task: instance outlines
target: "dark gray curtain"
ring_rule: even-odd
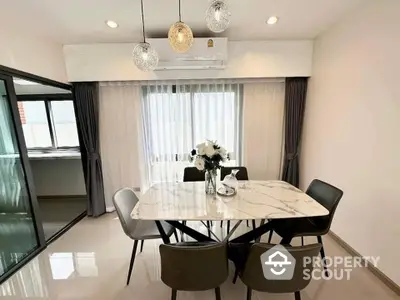
[[[294,77],[292,78],[286,78],[285,89],[285,139],[284,162],[282,180],[287,182],[297,187],[299,186],[299,151],[304,115],[308,78],[298,77]]]
[[[79,83],[73,83],[73,92],[75,100],[75,108],[77,119],[77,125],[80,136],[81,152],[87,191],[88,195],[88,200],[87,215],[95,217],[100,216],[106,212],[103,182],[102,168],[100,152],[99,131],[99,92],[98,83],[90,82],[81,82]]]

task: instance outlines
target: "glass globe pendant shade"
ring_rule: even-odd
[[[175,52],[182,53],[187,52],[191,47],[193,43],[193,34],[191,28],[186,24],[182,22],[177,22],[171,26],[169,30],[168,35],[169,42],[172,48]]]
[[[209,7],[206,12],[206,23],[209,29],[215,33],[219,33],[225,31],[228,27],[230,23],[230,13],[227,6],[223,1],[219,0],[214,0]]]
[[[141,42],[134,47],[133,52],[133,59],[136,66],[136,67],[142,71],[151,71],[155,69],[157,67],[159,59],[158,54],[154,48],[150,46],[150,44],[145,42]]]

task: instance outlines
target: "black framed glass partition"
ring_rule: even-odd
[[[21,138],[21,129],[15,116],[15,96],[11,77],[0,75],[0,190],[0,277],[8,272],[12,271],[17,265],[37,249],[44,246],[44,237],[40,230],[35,218],[38,214],[32,180],[27,160],[25,144]]]
[[[28,156],[33,176],[38,204],[41,214],[44,233],[46,241],[50,240],[65,227],[86,211],[87,199],[79,146],[79,142],[72,92],[59,87],[49,86],[29,80],[13,77],[14,84],[18,107],[18,111],[28,152]]]
[[[53,241],[86,215],[87,196],[80,152],[80,134],[77,130],[73,98],[70,85],[60,83],[41,77],[5,67],[0,65],[0,284],[46,247],[47,244]]]

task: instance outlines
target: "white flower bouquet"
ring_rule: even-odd
[[[206,193],[211,194],[216,194],[216,181],[217,169],[221,168],[221,163],[229,160],[229,155],[226,150],[226,149],[216,143],[216,141],[211,141],[209,140],[196,146],[196,148],[191,151],[190,156],[190,161],[194,161],[195,167],[200,171],[206,172],[205,176],[206,186]]]

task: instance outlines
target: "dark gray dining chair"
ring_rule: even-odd
[[[183,182],[192,182],[205,181],[205,173],[201,171],[200,171],[195,167],[187,167],[184,169]],[[212,227],[212,222],[210,221],[206,221],[208,232],[208,236],[211,237],[211,235],[210,231]],[[181,222],[185,225],[186,225],[186,221]],[[181,232],[182,238],[183,241],[183,235]]]
[[[225,177],[227,175],[231,174],[232,170],[239,170],[237,174],[236,175],[237,180],[241,181],[248,180],[249,180],[247,169],[246,167],[242,167],[236,166],[238,167],[222,167],[221,169],[220,178],[221,182]],[[230,229],[230,221],[227,221],[227,233],[229,233]],[[256,226],[255,221],[256,220],[252,220],[252,224],[253,230],[254,230]],[[220,222],[220,226],[222,229],[223,223],[223,221]],[[246,225],[249,226],[248,220],[246,220]]]
[[[195,167],[186,167],[184,170],[183,181],[186,182],[205,181],[205,173],[200,171]]]
[[[334,186],[320,180],[314,179],[309,186],[306,193],[329,211],[327,216],[303,218],[286,219],[272,220],[271,223],[273,229],[270,233],[268,242],[271,242],[273,232],[275,232],[282,237],[281,244],[289,244],[294,237],[315,236],[317,237],[317,241],[321,244],[321,257],[325,259],[325,253],[322,241],[322,236],[328,233],[337,207],[343,195],[343,191]],[[324,263],[324,268],[327,275],[327,268]]]
[[[143,241],[151,239],[159,239],[161,236],[157,227],[155,221],[139,220],[130,218],[131,212],[139,200],[133,190],[129,188],[122,188],[115,193],[113,197],[113,203],[115,207],[122,227],[126,235],[134,241],[127,279],[127,286],[129,283],[135,259],[138,242],[140,239],[142,243],[141,249],[143,247]],[[167,223],[161,222],[165,232],[170,237],[173,233],[178,243],[178,237],[175,229]]]
[[[164,244],[160,245],[161,264],[161,278],[164,283],[172,289],[172,293],[171,300],[175,300],[177,296],[177,291],[201,291],[215,289],[215,294],[216,300],[221,300],[220,289],[220,285],[225,282],[228,276],[228,268],[227,249],[226,242],[218,243],[210,243],[188,242],[190,243],[170,244]]]
[[[310,257],[313,262],[313,257],[317,256],[321,248],[321,244],[317,244],[295,247],[285,247],[288,252],[296,259],[295,267],[292,279],[288,280],[268,280],[264,277],[261,260],[260,258],[262,254],[274,247],[276,245],[263,243],[255,243],[252,246],[243,271],[240,275],[240,278],[247,287],[247,300],[251,300],[253,290],[262,292],[275,293],[295,293],[295,300],[301,300],[300,291],[307,287],[311,279],[311,276],[306,277],[304,274],[304,270],[308,270],[310,275],[314,267],[312,263],[308,264],[304,264],[304,257]]]

